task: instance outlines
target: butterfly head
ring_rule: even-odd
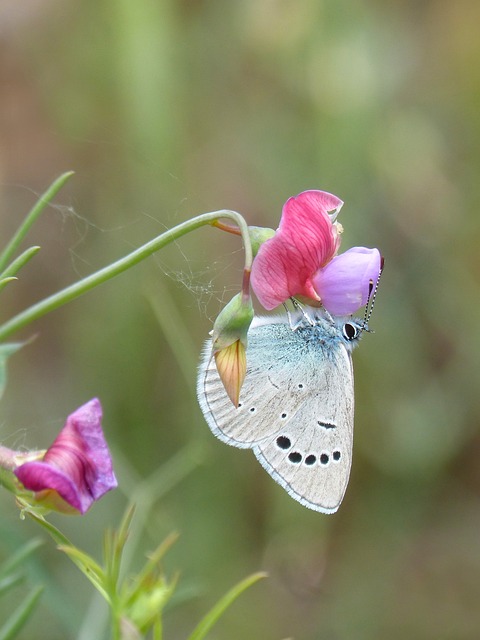
[[[348,351],[352,351],[353,349],[358,343],[361,338],[364,331],[369,331],[367,326],[366,327],[362,318],[353,317],[339,318],[337,317],[333,319],[337,334],[345,345]]]
[[[352,319],[345,321],[341,327],[342,337],[348,342],[354,342],[360,338],[361,334],[364,330],[368,331],[368,328],[364,325],[363,321],[359,321],[353,318]]]
[[[368,323],[372,314],[379,282],[381,274],[383,270],[383,257],[382,257],[380,274],[379,275],[376,284],[372,280],[370,283],[370,288],[364,315],[363,319],[359,318],[337,319],[336,321],[337,327],[341,332],[342,337],[350,349],[356,345],[364,332],[372,333],[374,332],[368,328]]]

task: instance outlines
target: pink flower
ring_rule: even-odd
[[[95,501],[118,485],[113,471],[111,456],[101,428],[102,409],[98,399],[92,399],[68,417],[65,425],[51,446],[41,460],[26,462],[13,471],[25,488],[35,492],[36,501],[61,511],[85,513]]]
[[[272,309],[293,296],[307,298],[311,304],[323,304],[332,315],[351,315],[366,303],[371,289],[371,282],[376,283],[379,276],[381,258],[378,249],[354,248],[335,258],[340,243],[339,232],[335,219],[344,203],[336,196],[322,191],[309,190],[289,199],[284,205],[280,224],[275,236],[262,243],[252,265],[251,283],[259,301],[267,309]]]

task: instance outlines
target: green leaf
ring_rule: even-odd
[[[267,574],[263,572],[258,572],[249,576],[240,582],[227,592],[204,617],[197,626],[187,640],[203,640],[214,625],[232,603],[247,589],[261,579],[267,577]]]
[[[0,274],[4,271],[31,227],[38,218],[44,209],[56,195],[73,174],[73,172],[68,172],[63,174],[58,178],[51,185],[38,200],[18,229],[9,243],[0,254]]]
[[[9,265],[0,275],[0,287],[2,288],[7,283],[12,280],[16,280],[16,275],[22,267],[26,264],[39,252],[40,248],[39,246],[33,246],[26,250]]]
[[[117,584],[119,577],[121,564],[125,546],[130,533],[130,529],[135,510],[135,505],[131,504],[126,510],[118,530],[114,531],[109,529],[105,532],[104,541],[104,551],[103,551],[105,570],[105,589],[110,593],[114,593],[117,588]]]
[[[0,629],[0,640],[10,640],[14,638],[29,619],[31,616],[38,602],[44,587],[37,587],[19,606],[10,617],[3,625]]]
[[[9,284],[9,283],[17,280],[17,278],[12,276],[13,277],[5,277],[0,279],[0,290],[1,290]]]
[[[15,573],[8,576],[0,580],[0,596],[6,593],[25,580],[25,576],[19,573]]]
[[[4,578],[19,566],[23,564],[27,557],[31,555],[43,544],[42,540],[35,538],[23,545],[11,556],[6,560],[0,568],[0,579]]]
[[[171,533],[156,549],[152,554],[149,554],[148,560],[139,574],[135,577],[135,581],[129,586],[130,590],[126,603],[130,604],[141,595],[142,590],[148,589],[148,585],[151,585],[155,583],[155,573],[158,569],[161,560],[179,536],[175,533]]]
[[[142,591],[138,593],[138,597],[132,603],[128,608],[122,607],[127,616],[143,634],[147,634],[153,625],[161,624],[163,609],[173,594],[176,584],[168,584],[160,578],[152,586],[144,585]]]
[[[86,553],[71,545],[59,545],[59,550],[63,551],[90,581],[108,602],[110,601],[109,595],[105,589],[106,577],[104,571],[97,562]]]
[[[57,544],[60,550],[66,553],[72,561],[84,574],[99,591],[106,600],[109,601],[109,597],[103,586],[105,583],[105,575],[102,569],[91,557],[74,547],[65,535],[51,523],[29,506],[24,503],[21,498],[17,498],[17,502],[23,507],[23,512],[34,520],[45,529]]]
[[[6,384],[7,375],[6,371],[6,367],[8,358],[22,347],[26,343],[5,343],[0,345],[0,398],[2,397]]]

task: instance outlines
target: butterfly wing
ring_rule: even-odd
[[[272,477],[295,499],[308,508],[325,513],[333,513],[338,509],[346,490],[351,469],[353,434],[353,407],[338,407],[338,411],[325,413],[327,405],[320,396],[301,408],[288,424],[278,433],[253,447],[256,457]]]
[[[302,344],[298,341],[297,336],[286,323],[272,323],[251,327],[248,334],[247,367],[245,379],[241,390],[239,406],[235,408],[227,395],[216,368],[215,361],[211,354],[211,341],[207,341],[199,370],[197,390],[199,402],[207,422],[215,436],[230,445],[245,448],[251,448],[260,441],[276,433],[289,418],[294,414],[309,395],[309,390],[312,386],[311,376],[303,375],[292,369],[292,360],[301,360],[301,354],[295,355]]]
[[[305,339],[303,332],[293,331],[287,322],[255,326],[250,330],[247,354],[247,371],[240,397],[240,406],[236,409],[228,398],[211,357],[211,343],[207,344],[199,375],[198,390],[200,404],[212,432],[223,441],[234,446],[253,449],[257,458],[268,472],[292,497],[311,509],[327,513],[336,511],[345,493],[351,466],[353,434],[353,373],[350,355],[339,336],[315,335],[313,339]]]

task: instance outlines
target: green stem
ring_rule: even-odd
[[[0,486],[2,486],[9,491],[14,494],[15,494],[18,489],[18,483],[13,473],[13,470],[9,470],[6,468],[0,468]]]
[[[121,613],[116,606],[112,602],[111,611],[110,609],[112,627],[111,630],[111,640],[121,640]]]
[[[75,299],[99,285],[111,279],[140,262],[168,244],[176,240],[187,233],[208,224],[212,225],[220,218],[229,218],[237,225],[241,232],[245,253],[245,269],[250,271],[253,258],[251,244],[247,225],[244,218],[238,213],[227,209],[200,215],[171,229],[115,262],[37,303],[28,308],[0,326],[0,342],[15,332],[46,314]]]
[[[26,507],[25,512],[33,519],[45,529],[49,534],[57,545],[68,547],[73,547],[72,543],[69,540],[61,531],[52,524],[34,512],[33,510]]]
[[[9,243],[0,255],[0,273],[4,271],[8,264],[31,227],[47,205],[51,201],[64,185],[74,172],[70,171],[65,173],[55,180],[49,188],[42,195],[28,214],[23,222]]]

